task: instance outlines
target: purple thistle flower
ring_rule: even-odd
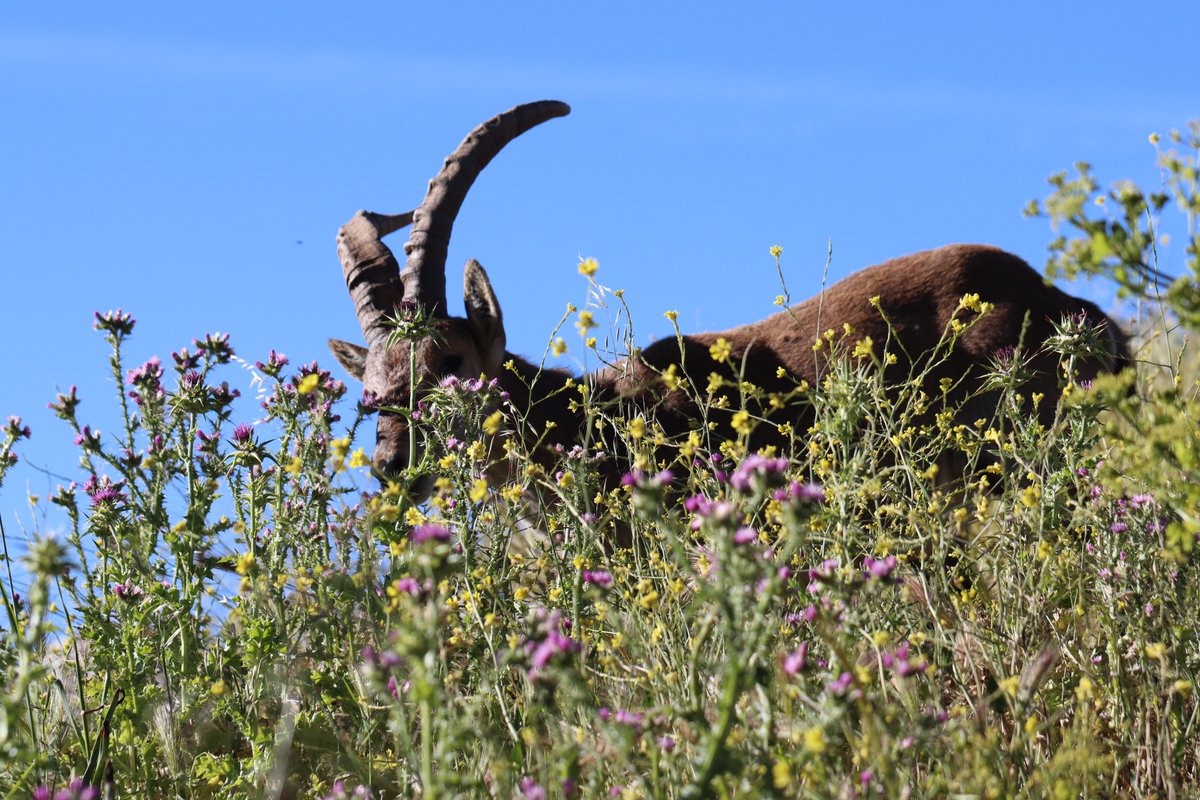
[[[785,656],[782,663],[782,667],[785,673],[789,675],[793,675],[797,674],[805,669],[807,665],[807,657],[809,646],[807,642],[802,642],[795,650]]]
[[[112,588],[113,594],[120,600],[133,603],[143,596],[143,590],[135,584],[130,579],[123,583],[114,584]]]
[[[29,426],[22,426],[22,418],[18,416],[9,416],[6,431],[13,439],[22,438],[29,438],[31,435],[31,430]]]
[[[752,490],[759,486],[766,486],[786,473],[790,462],[785,458],[770,458],[757,454],[752,454],[745,459],[733,472],[729,477],[729,485],[736,490],[744,493]]]
[[[396,591],[405,593],[415,597],[420,595],[421,591],[420,583],[414,577],[406,577],[398,579],[393,585]]]
[[[414,543],[420,544],[431,540],[441,542],[445,542],[451,539],[452,535],[451,531],[442,526],[434,524],[427,524],[416,527],[409,536]]]
[[[853,684],[853,677],[849,671],[841,673],[841,675],[829,684],[827,688],[830,693],[836,695],[843,695]]]
[[[875,559],[870,556],[864,557],[864,577],[880,580],[888,578],[897,566],[897,561],[896,557],[890,555],[883,559]]]
[[[123,337],[131,334],[136,322],[129,313],[119,310],[104,312],[94,312],[95,321],[94,328],[105,331],[117,337]]]
[[[630,487],[635,486],[645,479],[645,472],[635,469],[628,472],[623,475],[620,482],[623,487]]]
[[[257,361],[255,367],[270,377],[277,377],[289,362],[288,358],[272,349],[269,353],[267,362]]]
[[[738,529],[732,536],[734,544],[748,544],[757,540],[758,536],[758,532],[753,528],[744,526]]]
[[[235,429],[232,438],[235,443],[241,445],[249,443],[252,438],[252,426],[245,424],[240,424]]]
[[[640,731],[644,721],[644,716],[640,713],[623,709],[619,709],[614,716],[614,721],[620,724],[627,725],[635,731]]]
[[[521,780],[519,785],[522,797],[526,800],[545,800],[548,796],[547,790],[535,782],[533,778],[526,776]]]
[[[611,573],[606,570],[584,570],[581,574],[582,582],[602,587],[606,587],[612,584],[613,579]]]

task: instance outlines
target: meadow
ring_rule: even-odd
[[[86,481],[40,499],[65,533],[29,536],[16,580],[7,529],[0,629],[0,797],[370,798],[412,797],[1183,797],[1200,795],[1196,539],[1200,531],[1200,360],[1189,337],[1200,328],[1199,126],[1155,140],[1164,181],[1159,191],[1097,186],[1086,165],[1052,179],[1052,196],[1028,209],[1058,225],[1049,263],[1056,276],[1107,276],[1138,311],[1131,329],[1136,368],[1083,385],[1072,379],[1072,362],[1094,351],[1097,331],[1069,318],[1049,344],[1062,359],[1059,397],[1023,394],[1029,352],[997,352],[985,387],[1001,394],[994,415],[965,424],[921,382],[980,313],[980,298],[963,298],[962,315],[905,382],[883,385],[885,354],[859,347],[852,330],[832,329],[812,345],[837,354],[823,379],[777,398],[744,381],[736,360],[687,389],[711,415],[730,414],[738,439],[717,441],[703,419],[685,438],[668,439],[651,415],[593,401],[583,380],[563,388],[589,423],[549,469],[532,457],[523,412],[487,380],[448,380],[405,411],[429,445],[411,471],[437,474],[433,498],[417,507],[396,484],[378,489],[368,474],[373,407],[316,364],[297,366],[273,350],[255,365],[270,389],[259,410],[230,388],[234,343],[210,334],[160,360],[126,364],[122,349],[137,328],[129,313],[97,312],[95,329],[110,343],[122,429],[100,435],[82,418],[75,389],[53,399],[56,413],[74,432]],[[629,327],[620,297],[590,262],[580,266],[592,304],[568,313],[545,347],[601,350],[596,328],[606,318],[618,352]],[[810,405],[812,427],[780,430],[786,446],[752,453],[746,444],[771,402]],[[0,481],[31,433],[12,416],[0,444]],[[1053,425],[1041,426],[1031,408],[1056,403]],[[1168,216],[1185,232],[1168,245],[1160,229]],[[624,476],[616,486],[603,481],[615,463]]]

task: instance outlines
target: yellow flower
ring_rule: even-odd
[[[731,425],[736,432],[740,434],[748,434],[752,428],[752,424],[748,412],[742,410],[735,413],[731,420]]]
[[[417,526],[423,524],[427,519],[425,515],[415,507],[409,507],[405,513],[405,524],[411,526]]]
[[[1145,645],[1145,653],[1147,657],[1162,662],[1165,660],[1166,648],[1164,644],[1156,642]]]
[[[782,247],[778,245],[775,245],[770,248],[770,255],[777,258],[781,255],[782,251]]]
[[[673,323],[676,322],[678,315],[678,311],[672,310],[664,312],[664,317]]]
[[[869,357],[872,353],[873,341],[871,337],[867,336],[857,342],[853,350],[852,355],[857,358]]]
[[[581,259],[578,268],[579,274],[589,277],[594,275],[598,268],[598,261],[593,258]]]
[[[476,479],[472,485],[469,495],[471,502],[481,502],[487,496],[488,486],[487,481],[483,479]]]
[[[499,432],[501,423],[503,419],[503,414],[498,410],[487,417],[483,423],[483,431],[489,435],[494,435]]]
[[[682,379],[678,376],[677,364],[670,364],[667,369],[661,375],[664,384],[669,391],[675,391],[682,387]]]
[[[439,467],[442,469],[448,469],[454,465],[456,461],[456,454],[452,452],[443,456],[438,462]]]
[[[1094,695],[1094,685],[1090,678],[1084,676],[1079,682],[1075,690],[1076,698],[1082,702],[1091,699]]]
[[[299,381],[297,388],[298,394],[305,395],[318,388],[320,381],[318,374],[309,374]]]
[[[639,415],[628,423],[628,433],[630,437],[636,440],[644,436],[646,431],[646,422],[643,416]]]
[[[812,727],[805,731],[803,738],[804,740],[804,746],[807,751],[814,754],[820,754],[826,750],[827,744],[823,728],[819,727]]]
[[[285,467],[285,470],[292,475],[297,475],[301,470],[303,463],[299,457],[293,457]]]
[[[787,789],[791,784],[793,779],[790,765],[788,761],[781,759],[773,763],[772,772],[772,778],[773,784],[776,789]]]
[[[587,309],[579,312],[577,321],[575,325],[581,335],[586,336],[587,332],[593,328],[597,327],[593,313]]]
[[[335,457],[339,459],[344,459],[349,452],[350,442],[350,438],[343,438],[335,439],[330,442],[330,448]]]
[[[248,552],[242,554],[237,558],[235,570],[239,575],[245,576],[249,574],[254,564],[254,555]]]
[[[588,337],[585,342],[585,346],[589,348],[595,348],[597,344],[597,340],[596,337]]]
[[[731,348],[729,343],[724,337],[719,337],[715,343],[709,349],[710,355],[714,361],[723,362],[730,358],[731,352]]]
[[[786,299],[784,295],[777,295],[774,300],[774,305],[778,306],[782,306],[786,304]]]
[[[551,344],[551,351],[554,356],[560,356],[567,352],[568,347],[566,341],[561,337],[556,337]]]
[[[370,460],[365,454],[361,447],[356,449],[354,453],[350,457],[348,463],[351,468],[370,467]]]
[[[210,686],[210,692],[215,696],[219,696],[224,695],[227,691],[227,686],[224,681],[219,679]]]

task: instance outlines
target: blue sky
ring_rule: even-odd
[[[574,268],[581,255],[598,258],[602,283],[627,290],[639,341],[668,334],[662,311],[677,308],[685,332],[724,328],[769,314],[779,287],[768,247],[781,244],[788,284],[797,299],[817,291],[830,239],[833,278],[882,259],[955,241],[987,242],[1010,249],[1040,268],[1051,232],[1044,222],[1021,219],[1025,201],[1045,195],[1045,176],[1086,158],[1104,179],[1158,180],[1146,136],[1200,116],[1192,34],[1200,20],[1197,3],[1050,3],[690,3],[525,3],[354,4],[211,2],[207,3],[7,4],[0,14],[0,251],[3,358],[0,415],[21,414],[35,434],[19,451],[28,462],[73,476],[71,434],[44,408],[57,389],[79,384],[83,418],[108,431],[116,413],[104,342],[91,328],[92,311],[122,307],[139,318],[128,364],[168,353],[209,331],[230,332],[237,352],[253,363],[273,347],[300,361],[328,361],[325,337],[360,338],[336,258],[333,235],[358,207],[393,213],[415,207],[442,159],[474,125],[520,101],[563,99],[575,110],[512,143],[483,174],[459,216],[450,260],[452,290],[466,257],[487,266],[504,307],[510,350],[539,355],[566,303],[584,301],[584,283]],[[0,489],[0,510],[11,533],[30,519],[24,493],[44,494],[58,482],[22,463]]]

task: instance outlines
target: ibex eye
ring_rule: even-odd
[[[447,355],[442,359],[439,371],[442,376],[446,376],[456,374],[462,366],[462,358],[457,355]]]

